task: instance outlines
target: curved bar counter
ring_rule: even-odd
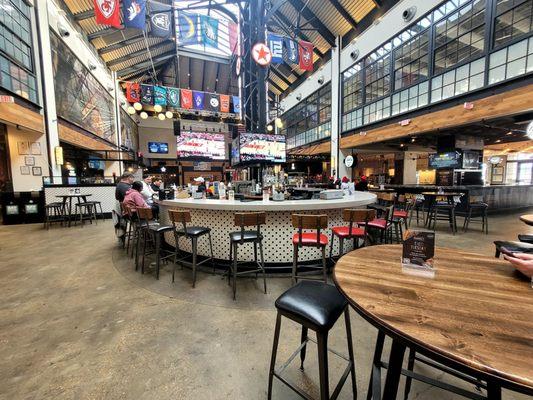
[[[365,192],[355,192],[355,194],[336,200],[289,200],[280,202],[272,201],[261,201],[217,200],[203,199],[197,200],[190,198],[185,199],[165,200],[159,202],[161,223],[166,224],[170,223],[168,217],[168,209],[190,209],[192,219],[191,226],[201,226],[210,227],[212,231],[214,258],[221,260],[229,260],[229,233],[238,230],[234,225],[234,212],[266,211],[266,225],[261,226],[261,231],[264,237],[263,242],[265,262],[267,265],[280,264],[285,266],[291,264],[293,255],[292,236],[295,231],[291,224],[291,214],[295,213],[316,214],[328,214],[329,227],[346,224],[342,221],[342,210],[346,208],[354,208],[363,207],[376,201],[376,195]],[[316,260],[320,258],[320,250],[313,248],[309,248],[301,252],[300,261]],[[253,260],[253,246],[244,245],[239,247],[239,260]],[[198,255],[203,256],[209,256],[209,250],[207,237],[199,240],[198,245]],[[180,240],[180,249],[191,253],[191,241],[184,238]],[[165,238],[170,245],[175,246],[173,232],[167,232]],[[334,255],[338,250],[338,241],[334,242]],[[324,233],[331,237],[331,233],[328,228]]]

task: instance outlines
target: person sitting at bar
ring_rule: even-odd
[[[152,210],[154,218],[158,219],[159,210],[159,206],[154,201],[154,195],[157,193],[151,188],[152,180],[152,176],[144,176],[144,180],[141,182],[143,186],[141,193],[145,200],[145,201]]]
[[[143,183],[140,181],[135,181],[127,192],[125,197],[123,203],[131,212],[135,212],[137,208],[146,208],[150,207],[146,202],[144,196],[140,193],[143,189]]]
[[[156,178],[152,179],[152,182],[150,186],[153,191],[157,193],[158,193],[161,188],[162,180],[161,178]]]
[[[533,254],[521,253],[515,253],[511,256],[504,253],[504,258],[510,262],[513,267],[529,278],[533,279]]]
[[[119,182],[117,183],[115,193],[115,197],[117,201],[122,202],[124,201],[124,198],[127,192],[131,187],[131,186],[134,181],[134,176],[131,172],[126,172],[122,174],[122,175]]]
[[[368,186],[367,177],[364,175],[363,174],[360,178],[360,180],[356,183],[355,188],[356,191],[368,191]]]

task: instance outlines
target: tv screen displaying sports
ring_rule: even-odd
[[[213,160],[225,160],[226,158],[225,134],[197,132],[182,132],[177,138],[177,152],[179,158],[205,158]]]
[[[149,153],[151,153],[168,154],[169,150],[168,147],[168,143],[160,142],[148,142],[148,149]]]
[[[240,159],[242,162],[255,161],[286,162],[286,139],[284,135],[274,135],[250,133],[241,133],[240,138]]]
[[[457,168],[461,168],[462,164],[461,155],[459,152],[449,152],[445,153],[435,153],[429,155],[429,167],[436,169]]]

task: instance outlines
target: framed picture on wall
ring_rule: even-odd
[[[40,155],[42,154],[41,149],[41,143],[39,142],[31,142],[30,147],[30,154],[35,155]]]
[[[17,147],[19,156],[20,155],[26,155],[30,154],[28,142],[17,142]]]
[[[36,166],[32,167],[32,175],[35,176],[42,176],[42,171],[41,167],[34,167]]]
[[[35,164],[35,157],[27,156],[24,157],[25,161],[25,165],[28,166],[34,166]]]
[[[24,166],[20,166],[20,174],[23,175],[30,175],[30,167],[26,165]]]

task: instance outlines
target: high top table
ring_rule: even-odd
[[[68,194],[64,194],[55,196],[62,199],[63,209],[66,212],[68,212],[68,227],[70,227],[73,214],[72,213],[72,203],[74,198],[76,199],[78,204],[82,202],[87,202],[87,197],[93,196],[91,194],[72,193]],[[68,209],[67,206],[67,201],[68,203]]]
[[[406,347],[455,370],[486,381],[489,399],[501,399],[501,387],[533,395],[533,290],[528,279],[519,274],[507,262],[491,257],[454,249],[437,248],[435,255],[436,277],[430,278],[404,273],[400,262],[402,251],[401,245],[382,245],[367,247],[353,251],[340,258],[334,270],[334,279],[337,286],[359,314],[379,330],[372,370],[372,387],[373,398],[396,399],[400,376],[407,373],[401,368]],[[393,341],[388,364],[388,369],[382,398],[380,375],[383,364],[381,357],[384,335],[390,336]]]

